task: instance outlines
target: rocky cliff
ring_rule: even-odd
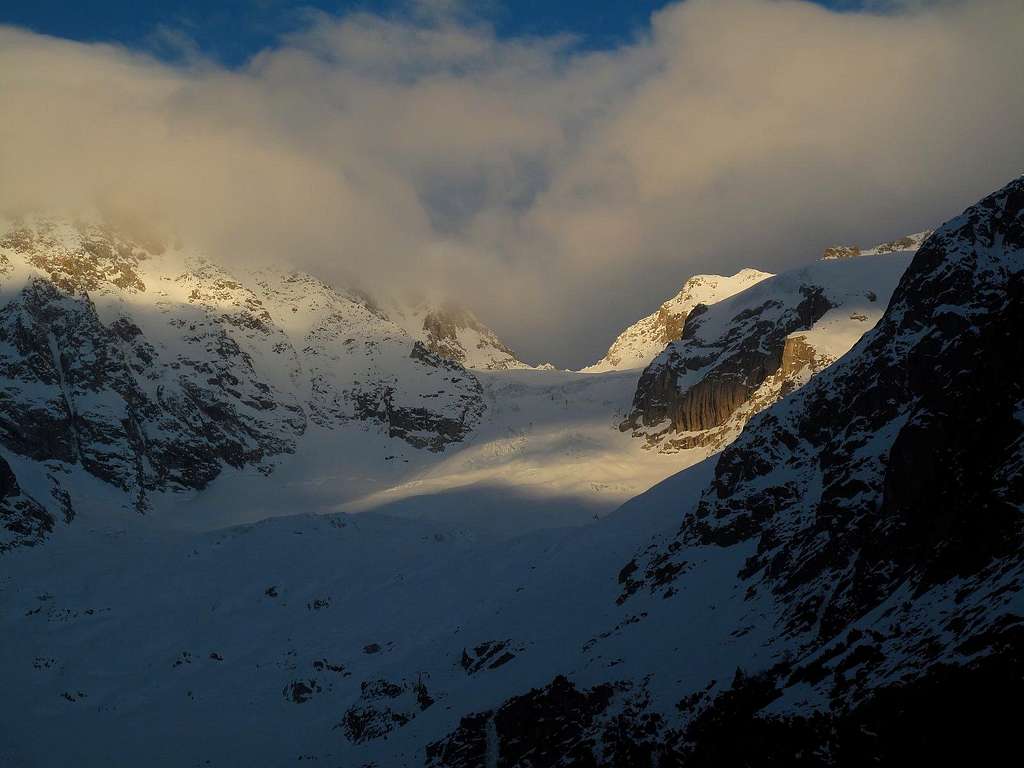
[[[697,305],[690,313],[681,339],[671,343],[642,373],[630,413],[621,426],[663,450],[679,450],[699,446],[720,448],[734,438],[750,416],[802,384],[848,350],[877,320],[913,251],[872,250],[853,260],[829,259],[766,279],[740,293],[711,305]]]

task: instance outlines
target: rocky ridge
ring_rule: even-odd
[[[868,249],[862,249],[856,245],[836,245],[825,248],[822,254],[822,260],[837,260],[857,257],[864,255],[877,255],[902,251],[916,251],[927,238],[932,234],[934,230],[926,230],[894,240],[885,242]]]

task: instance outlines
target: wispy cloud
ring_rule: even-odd
[[[884,238],[931,224],[1024,168],[1024,92],[1018,81],[1024,9],[1017,0],[930,3],[875,12],[832,12],[808,3],[759,0],[688,0],[654,16],[650,36],[611,52],[580,52],[566,39],[498,39],[486,24],[436,3],[406,20],[359,14],[339,19],[323,15],[234,71],[189,54],[177,67],[116,47],[76,43],[0,28],[0,209],[77,208],[91,205],[170,229],[230,259],[274,259],[379,290],[426,289],[467,301],[526,355],[576,365],[597,357],[620,326],[647,312],[693,271],[730,271],[748,264],[773,270],[808,260],[827,242]]]

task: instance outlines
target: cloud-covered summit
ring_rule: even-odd
[[[881,240],[922,228],[1024,168],[1024,92],[1018,81],[1024,9],[1016,0],[891,4],[885,11],[834,12],[806,2],[755,0],[687,0],[655,14],[648,35],[611,51],[582,51],[565,38],[501,39],[481,20],[445,10],[403,17],[312,15],[307,25],[233,70],[194,56],[175,66],[120,47],[73,42],[0,27],[0,210],[97,208],[118,220],[192,241],[228,260],[288,262],[332,279],[370,288],[424,291],[468,303],[524,356],[576,366],[597,357],[619,330],[669,297],[689,274],[754,266],[772,271],[810,259],[828,242]]]

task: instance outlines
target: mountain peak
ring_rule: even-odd
[[[390,318],[401,326],[412,336],[422,341],[430,351],[457,362],[470,369],[493,370],[524,369],[532,367],[519,359],[511,348],[504,344],[493,330],[480,321],[469,308],[450,302],[435,304],[423,301],[404,303],[392,302],[383,309]]]
[[[677,294],[663,303],[655,312],[641,319],[627,328],[617,337],[601,360],[581,370],[590,373],[641,368],[648,364],[664,349],[665,345],[681,337],[688,313],[700,304],[712,304],[742,291],[773,275],[753,268],[745,268],[730,276],[707,274],[695,275],[687,279]]]

